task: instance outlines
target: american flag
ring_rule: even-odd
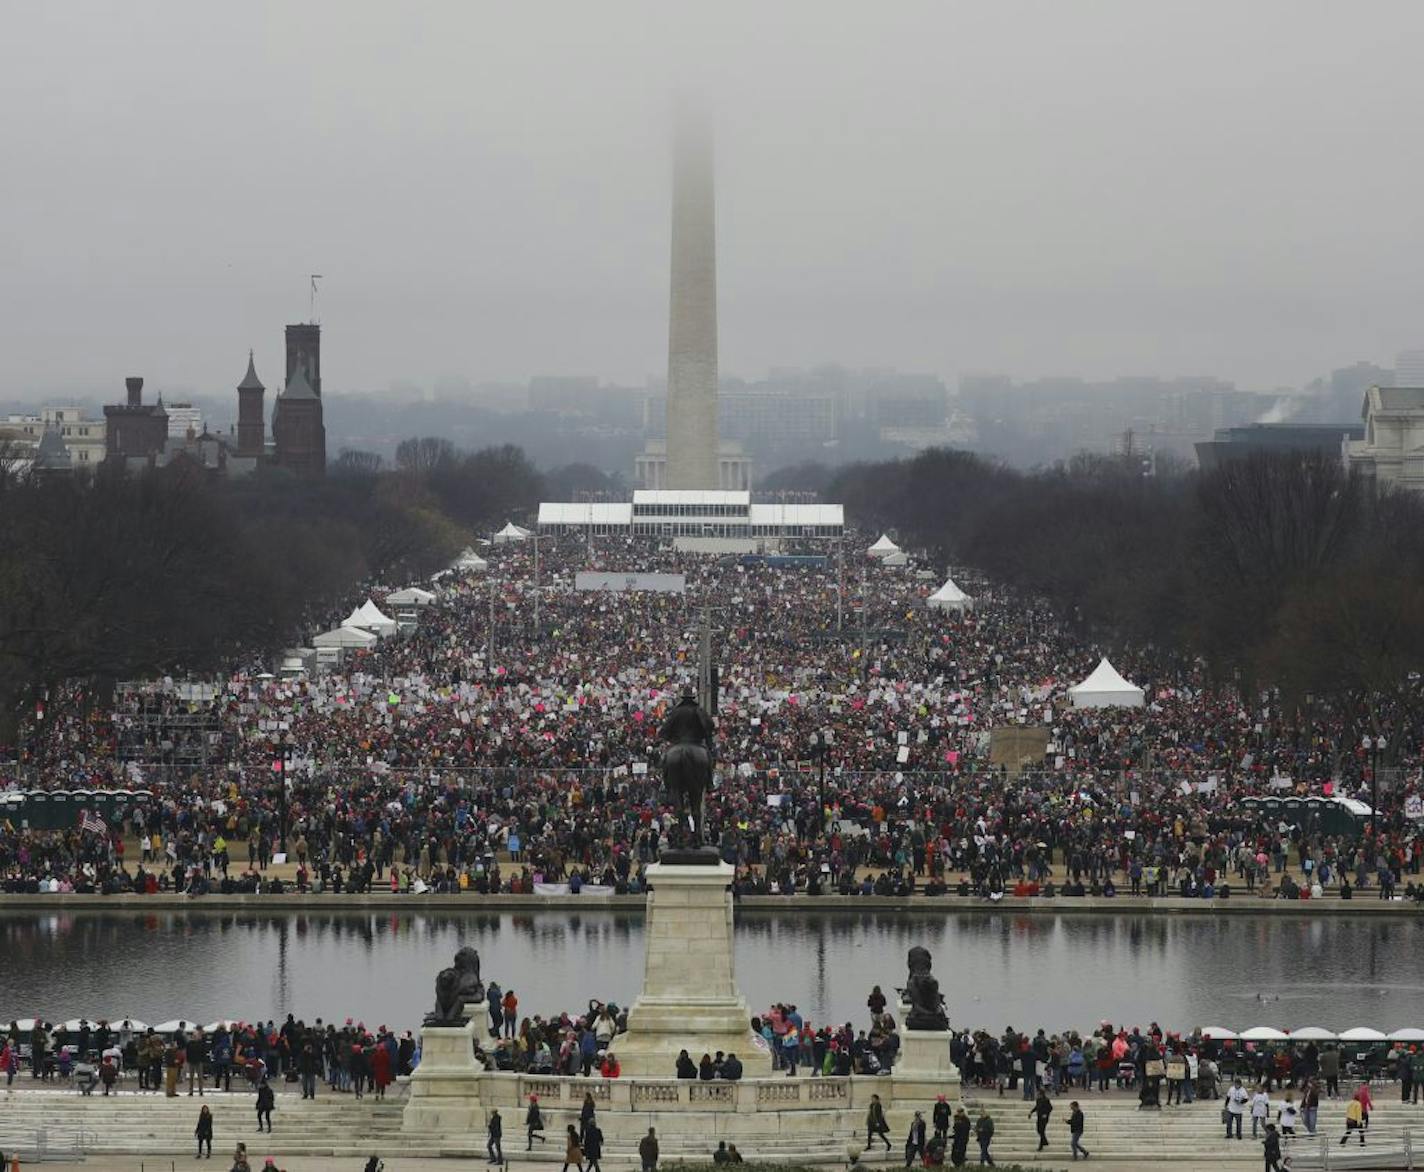
[[[80,832],[91,832],[104,835],[108,833],[107,826],[101,817],[85,809],[80,811]]]

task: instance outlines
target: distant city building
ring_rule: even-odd
[[[959,402],[977,429],[979,450],[1025,466],[1066,459],[1079,451],[1120,454],[1130,431],[1134,448],[1191,459],[1197,442],[1210,440],[1216,430],[1260,421],[1280,405],[1280,396],[1241,392],[1228,383],[1209,377],[1126,377],[1100,382],[1058,376],[1019,384],[1003,376],[967,376],[960,381]]]
[[[12,414],[0,421],[0,441],[7,441],[17,449],[22,456],[31,455],[36,451],[47,430],[53,427],[69,453],[72,466],[79,469],[94,468],[106,457],[106,421],[87,416],[80,408],[44,406],[37,415]]]
[[[724,387],[719,398],[719,428],[721,436],[746,444],[754,442],[771,447],[809,446],[834,441],[839,435],[839,403],[836,396],[829,392],[767,382],[750,384],[742,383]]]
[[[211,474],[230,478],[251,475],[266,464],[282,467],[301,477],[321,477],[325,472],[326,450],[323,404],[308,372],[319,367],[320,327],[314,324],[299,324],[286,327],[287,357],[292,372],[275,404],[272,421],[272,446],[266,444],[264,412],[265,388],[257,374],[252,350],[244,379],[237,385],[238,421],[234,434],[216,435],[207,430],[199,410],[187,403],[165,408],[160,397],[155,407],[142,403],[143,378],[128,378],[126,404],[105,406],[104,457],[133,470],[166,466],[183,460]],[[63,435],[72,452],[76,446]],[[85,462],[80,448],[79,463]]]
[[[599,382],[596,376],[574,376],[570,377],[538,376],[531,379],[529,385],[529,406],[532,411],[553,411],[568,414],[591,414],[596,411],[599,397]]]
[[[151,461],[162,451],[168,438],[168,418],[160,395],[156,405],[145,405],[142,400],[143,377],[133,376],[126,378],[126,402],[121,405],[107,405],[103,408],[106,421],[106,460],[124,464],[134,461],[144,462]]]
[[[1416,348],[1402,351],[1396,357],[1393,385],[1400,387],[1424,387],[1424,349]]]
[[[166,405],[165,409],[168,416],[168,437],[174,439],[183,439],[190,435],[201,435],[205,429],[201,410],[189,403],[174,402]]]
[[[1365,432],[1363,439],[1350,443],[1346,453],[1349,466],[1372,478],[1377,485],[1424,492],[1424,386],[1375,387],[1365,392],[1362,410]]]
[[[325,433],[321,401],[308,380],[304,366],[299,365],[277,399],[272,424],[275,463],[301,477],[315,478],[325,474]]]
[[[1203,471],[1212,471],[1227,461],[1259,453],[1320,453],[1339,460],[1344,457],[1346,442],[1363,439],[1365,432],[1364,424],[1251,424],[1239,427],[1217,429],[1213,440],[1198,442],[1195,447],[1199,465]]]
[[[939,428],[944,425],[948,412],[948,393],[940,378],[930,375],[892,375],[876,382],[868,406],[870,415],[876,427],[895,429]]]

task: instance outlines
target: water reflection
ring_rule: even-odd
[[[813,1021],[860,1021],[871,985],[889,990],[904,980],[906,950],[918,942],[931,949],[954,1022],[989,1027],[1091,1025],[1102,1019],[1183,1028],[1204,1023],[1386,1027],[1424,1024],[1424,985],[1416,975],[1421,928],[1415,922],[1256,916],[1033,915],[1002,913],[911,915],[853,910],[800,915],[750,909],[739,914],[736,938],[739,981],[754,1009],[778,1000],[793,1002]],[[432,978],[463,942],[480,949],[485,974],[516,990],[523,1010],[536,1013],[583,1007],[592,996],[626,1002],[638,993],[643,953],[642,917],[619,912],[338,912],[264,915],[247,911],[17,913],[0,916],[0,1017],[136,1014],[148,1021],[175,1017],[323,1016],[414,1027],[428,1006]]]

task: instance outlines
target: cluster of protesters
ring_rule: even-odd
[[[1073,709],[1064,688],[1092,666],[1097,649],[1039,602],[1002,589],[980,589],[972,611],[939,611],[924,605],[932,583],[872,560],[861,567],[677,554],[628,539],[540,541],[540,625],[532,624],[533,554],[526,544],[491,547],[489,575],[451,575],[412,627],[312,678],[274,680],[256,664],[199,695],[165,680],[127,686],[105,703],[69,684],[26,731],[7,781],[18,788],[142,790],[116,826],[35,831],[0,818],[0,885],[7,891],[263,891],[285,883],[320,892],[531,892],[547,882],[639,892],[641,870],[680,835],[658,775],[658,728],[681,686],[696,675],[698,607],[712,606],[719,622],[718,785],[707,797],[707,826],[746,893],[1215,895],[1225,885],[1294,897],[1363,889],[1418,894],[1424,839],[1414,819],[1424,715],[1417,679],[1397,695],[1368,698],[1369,723],[1401,770],[1369,832],[1351,835],[1286,821],[1241,804],[1251,794],[1368,794],[1373,757],[1355,745],[1362,711],[1326,701],[1292,707],[1273,690],[1249,696],[1151,648],[1122,648],[1115,661],[1148,695],[1144,708]],[[587,566],[681,572],[687,593],[575,591],[574,572]],[[1043,726],[1045,763],[1008,784],[991,759],[994,727]],[[286,824],[272,765],[280,743],[286,780]],[[282,847],[295,870],[272,875]]]
[[[397,1076],[409,1074],[418,1060],[418,1047],[409,1029],[398,1035],[383,1025],[374,1030],[348,1018],[341,1026],[316,1020],[310,1026],[288,1014],[285,1022],[215,1022],[208,1027],[182,1022],[164,1030],[130,1021],[82,1020],[54,1025],[35,1018],[25,1029],[17,1019],[0,1028],[0,1061],[11,1083],[22,1066],[28,1066],[32,1080],[78,1080],[86,1094],[101,1086],[103,1095],[109,1095],[123,1073],[136,1074],[137,1090],[174,1096],[182,1092],[203,1096],[208,1088],[231,1091],[234,1083],[259,1093],[274,1081],[294,1084],[305,1098],[314,1098],[321,1083],[331,1091],[381,1099]]]

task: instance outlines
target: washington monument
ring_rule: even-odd
[[[702,490],[719,488],[718,447],[718,380],[713,142],[710,125],[702,114],[683,110],[679,120],[674,152],[671,246],[666,488]]]

